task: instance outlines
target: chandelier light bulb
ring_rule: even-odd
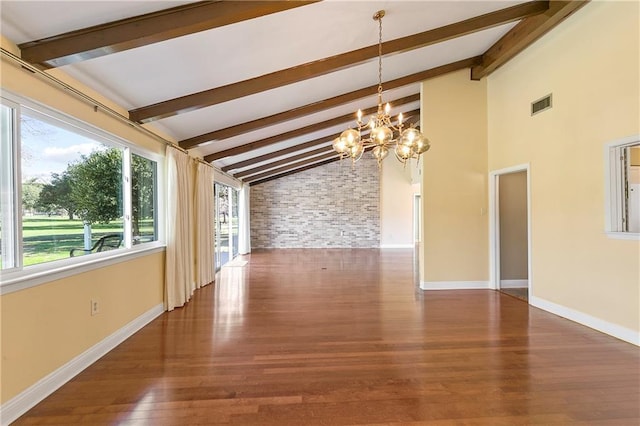
[[[344,141],[341,137],[338,137],[334,139],[333,144],[333,149],[337,152],[341,154],[345,152],[346,148]]]
[[[352,147],[360,144],[360,134],[357,130],[353,129],[347,129],[340,135],[341,143],[344,145],[345,149],[351,149]]]
[[[400,144],[396,146],[396,151],[395,149],[396,156],[400,161],[404,163],[405,162],[412,157],[412,150],[410,146],[404,145]]]
[[[429,143],[428,139],[423,136],[421,136],[417,145],[416,152],[419,155],[429,150],[430,146],[430,141]]]
[[[373,156],[380,162],[388,155],[389,149],[384,146],[380,145],[373,148],[372,153]]]
[[[386,145],[391,143],[393,138],[393,132],[389,128],[385,126],[375,128],[372,132],[371,139],[373,139],[373,143],[377,145]]]

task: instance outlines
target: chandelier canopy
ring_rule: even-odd
[[[360,159],[365,150],[370,150],[373,156],[377,160],[379,168],[391,149],[393,150],[397,159],[404,164],[412,158],[419,159],[421,155],[431,147],[427,138],[412,124],[407,127],[403,121],[402,112],[394,122],[389,114],[391,106],[387,103],[383,108],[382,93],[382,19],[385,15],[385,10],[380,10],[373,15],[373,19],[379,22],[378,62],[378,85],[377,94],[378,98],[377,113],[369,119],[367,123],[362,122],[362,110],[357,111],[357,129],[349,128],[333,141],[333,149],[340,154],[341,158],[350,158],[354,163]],[[370,128],[368,134],[363,134],[363,129]]]

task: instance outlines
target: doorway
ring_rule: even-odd
[[[491,241],[490,266],[492,287],[500,291],[528,302],[532,292],[531,282],[530,259],[530,212],[529,189],[529,165],[524,165],[492,172],[490,176]]]
[[[216,271],[234,258],[238,253],[238,241],[239,219],[238,201],[239,201],[238,191],[233,188],[219,183],[215,183],[214,188],[215,245],[214,250],[214,259]]]

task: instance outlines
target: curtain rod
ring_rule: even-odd
[[[18,56],[10,52],[4,48],[0,48],[2,54],[16,62],[23,68],[43,78],[48,82],[61,87],[93,106],[95,110],[101,109],[109,115],[131,126],[158,141],[188,154],[188,151],[182,148],[178,145],[162,137],[154,132],[131,120],[117,111],[70,85],[30,64]],[[200,161],[212,167],[212,165],[197,158]]]

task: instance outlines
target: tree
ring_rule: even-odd
[[[40,193],[43,188],[43,184],[37,182],[37,178],[31,178],[22,183],[22,201],[23,211],[32,211],[37,207]]]
[[[122,217],[122,151],[116,148],[112,148],[104,151],[95,151],[87,156],[82,156],[80,160],[68,166],[67,172],[71,180],[71,197],[76,207],[76,213],[86,224],[97,223],[106,223]]]
[[[71,178],[68,172],[66,171],[60,174],[56,173],[52,173],[51,183],[43,185],[39,195],[36,207],[41,210],[50,213],[56,212],[61,209],[66,211],[70,220],[73,220],[76,209],[75,203],[71,196]]]
[[[138,237],[140,234],[140,220],[146,218],[153,218],[155,205],[154,200],[154,189],[155,171],[153,166],[153,162],[144,158],[134,154],[132,157],[132,184],[131,188],[132,196],[132,229],[133,237]]]

